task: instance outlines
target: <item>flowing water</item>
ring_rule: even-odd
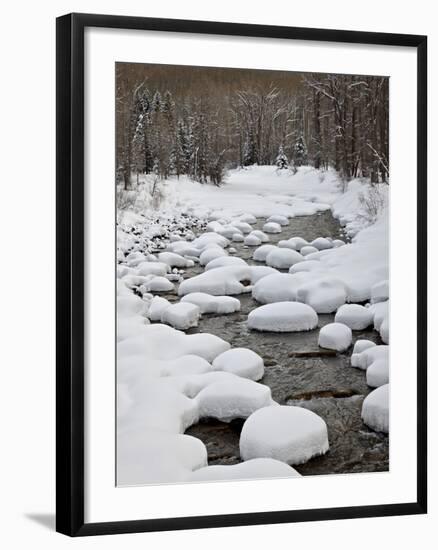
[[[346,353],[337,353],[319,348],[317,343],[319,328],[334,321],[334,314],[320,314],[318,328],[309,332],[287,333],[262,333],[248,330],[246,323],[248,313],[260,305],[248,294],[237,296],[241,302],[241,311],[227,315],[203,315],[197,328],[191,329],[187,333],[206,332],[217,335],[230,343],[232,347],[247,347],[259,354],[264,360],[265,374],[260,382],[269,386],[274,400],[283,405],[296,405],[308,408],[322,417],[327,422],[330,448],[329,452],[295,468],[303,475],[360,472],[387,471],[389,466],[389,445],[388,436],[368,429],[361,420],[361,410],[363,399],[371,390],[366,384],[364,371],[350,367],[351,347]],[[201,439],[207,447],[209,464],[234,464],[241,461],[239,453],[239,436],[244,421],[238,419],[228,424],[212,419],[206,419],[188,429],[186,433]],[[309,216],[292,218],[280,234],[270,235],[270,244],[276,244],[279,240],[300,236],[310,241],[320,236],[336,238],[343,238],[341,226],[329,211]],[[250,264],[265,265],[252,261],[252,255],[255,247],[247,247],[240,243],[232,243],[238,256],[246,260]],[[378,333],[371,329],[364,331],[353,331],[353,340],[366,339],[381,343]],[[203,272],[203,268],[197,265],[185,272],[184,277],[188,278]],[[253,227],[261,230],[266,220],[260,219]],[[169,300],[176,301],[177,295],[166,295]]]

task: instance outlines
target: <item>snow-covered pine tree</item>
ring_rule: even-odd
[[[276,159],[275,163],[279,170],[280,169],[287,169],[289,165],[288,159],[285,153],[284,152],[283,147],[284,146],[280,145]]]
[[[295,166],[301,166],[307,164],[307,149],[306,144],[304,138],[302,134],[300,134],[297,139],[294,145],[293,152],[293,158]]]

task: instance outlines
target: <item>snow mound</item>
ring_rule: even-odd
[[[296,244],[292,242],[289,240],[280,240],[278,243],[278,247],[281,248],[287,248],[292,250],[296,250]]]
[[[168,292],[174,290],[174,284],[164,277],[159,276],[155,276],[150,280],[143,284],[146,292]]]
[[[389,432],[389,384],[386,384],[374,390],[366,397],[363,403],[361,416],[365,424],[369,426],[372,429],[376,431],[387,433]]]
[[[269,253],[277,249],[278,248],[274,245],[269,244],[265,244],[256,249],[253,254],[253,260],[261,262],[265,262],[267,257]]]
[[[346,290],[344,284],[338,279],[327,277],[318,279],[302,284],[297,290],[296,297],[297,301],[308,304],[318,313],[332,313],[345,303],[347,296]],[[304,265],[311,262],[305,261]]]
[[[376,345],[374,341],[364,339],[360,339],[355,342],[353,349],[353,354],[359,354],[363,351],[372,347],[375,347]]]
[[[248,234],[244,239],[244,241],[243,241],[246,246],[259,246],[262,242],[260,238],[253,234]]]
[[[156,430],[138,431],[128,432],[118,436],[117,453],[117,486],[124,486],[155,483],[173,483],[185,481],[187,477],[191,472],[207,465],[207,451],[205,445],[198,439],[188,435],[164,433]]]
[[[289,270],[289,273],[292,274],[300,272],[308,272],[316,270],[321,269],[321,264],[319,261],[315,260],[306,260],[305,262],[301,262],[292,266]]]
[[[240,310],[241,305],[238,299],[228,296],[212,296],[208,294],[200,292],[196,292],[185,295],[181,300],[181,302],[187,302],[196,305],[200,310],[201,314],[209,313],[220,314],[226,314],[235,312]]]
[[[251,284],[255,284],[256,283],[261,279],[269,275],[276,274],[280,273],[275,269],[271,267],[267,266],[250,266],[251,274]]]
[[[236,418],[246,418],[259,409],[272,404],[271,391],[269,387],[247,379],[237,376],[233,376],[231,380],[227,381],[214,383],[201,390],[195,399],[198,409],[200,418],[215,418],[224,422],[228,422]]]
[[[213,260],[218,258],[227,256],[227,252],[221,247],[216,245],[205,248],[200,255],[199,261],[202,266],[206,265]]]
[[[379,331],[384,320],[388,317],[389,313],[389,300],[384,302],[379,302],[370,306],[368,309],[372,313],[373,317],[374,329]]]
[[[307,256],[311,254],[316,253],[319,251],[318,249],[312,246],[308,245],[304,246],[300,249],[300,254],[303,256]]]
[[[296,250],[299,250],[305,246],[309,245],[308,241],[305,239],[301,237],[293,237],[289,239],[288,238],[288,242],[294,246]]]
[[[185,241],[179,241],[168,244],[166,248],[167,251],[176,253],[180,255],[185,256],[199,257],[201,250],[192,244]]]
[[[117,312],[118,316],[125,316],[141,315],[145,313],[147,309],[147,304],[140,297],[130,293],[126,295],[121,295],[117,296]]]
[[[176,253],[172,252],[163,252],[158,254],[159,261],[164,263],[172,267],[184,268],[187,267],[193,267],[194,263],[192,260],[188,260],[182,256]]]
[[[368,348],[358,354],[353,354],[351,358],[351,365],[360,369],[365,370],[376,360],[381,359],[385,360],[389,360],[389,346],[385,345],[377,345]]]
[[[343,240],[339,239],[334,239],[332,242],[334,248],[338,248],[345,245],[346,244]]]
[[[266,260],[266,264],[269,266],[280,269],[288,269],[292,266],[300,262],[304,261],[304,257],[299,253],[294,250],[286,248],[277,248],[268,253]]]
[[[129,338],[118,344],[118,359],[134,355],[143,355],[151,359],[158,359],[165,360],[174,359],[184,355],[196,355],[205,359],[210,362],[218,355],[230,348],[230,344],[215,335],[204,333],[187,335],[169,326],[162,324],[145,325],[141,334]]]
[[[177,329],[182,330],[186,330],[192,327],[197,327],[200,315],[200,310],[198,306],[191,303],[179,302],[181,303],[173,304],[163,310],[161,317],[162,322],[168,324]]]
[[[151,321],[161,321],[162,312],[171,305],[169,301],[163,297],[155,296],[150,303],[148,312],[148,316]]]
[[[326,238],[320,237],[311,242],[310,245],[318,250],[324,250],[333,248],[333,242]]]
[[[294,302],[277,302],[259,307],[252,311],[248,316],[248,328],[260,331],[283,332],[291,332],[306,331],[314,329],[318,323],[318,315],[311,307],[305,304]]]
[[[335,322],[345,324],[353,330],[364,330],[373,323],[373,315],[369,308],[356,304],[345,304],[339,308],[335,316]]]
[[[273,458],[291,465],[305,463],[313,457],[327,453],[329,446],[327,428],[325,421],[315,413],[305,408],[289,406],[273,406],[260,409],[251,415],[246,421],[243,426],[240,438],[240,456],[245,460],[257,458]]]
[[[195,292],[201,292],[217,296],[226,295],[235,295],[240,294],[246,291],[245,287],[242,282],[251,282],[251,268],[248,266],[237,266],[227,266],[209,270],[189,279],[184,280],[179,286],[178,293],[181,296]]]
[[[369,366],[366,372],[366,381],[369,386],[376,388],[386,384],[389,382],[389,362],[385,359],[377,359]]]
[[[234,242],[242,242],[244,241],[244,237],[243,234],[239,233],[235,233],[234,235],[233,233],[232,240]]]
[[[200,250],[203,250],[209,246],[215,244],[225,249],[229,244],[228,239],[216,233],[212,232],[208,232],[201,235],[192,241],[191,245]]]
[[[350,328],[343,324],[337,322],[328,324],[321,328],[319,333],[318,344],[322,348],[334,350],[342,352],[348,349],[352,342],[352,332]]]
[[[253,235],[259,239],[263,243],[269,242],[270,239],[268,235],[264,232],[260,230],[254,230],[249,234],[252,235]]]
[[[168,264],[161,262],[143,262],[138,265],[137,270],[137,275],[144,276],[152,275],[161,276],[165,276],[169,269]]]
[[[233,224],[236,229],[237,229],[244,234],[246,234],[250,233],[253,229],[249,223],[243,222],[239,221],[241,222],[236,222]]]
[[[244,215],[239,216],[239,221],[245,223],[251,224],[255,224],[257,221],[257,219],[254,215],[249,213],[242,214]]]
[[[371,302],[372,304],[381,302],[385,302],[389,297],[389,280],[384,280],[374,284],[371,288]]]
[[[193,472],[189,477],[189,481],[223,481],[232,480],[281,478],[292,477],[300,477],[300,474],[292,467],[278,460],[267,458],[259,458],[232,465],[214,465],[201,468]]]
[[[263,225],[263,232],[270,234],[272,234],[281,233],[282,229],[280,224],[278,223],[273,222],[269,222]]]
[[[224,257],[218,257],[210,261],[205,267],[205,271],[209,271],[208,270],[231,265],[248,265],[242,258],[236,257],[222,256]]]
[[[379,330],[380,335],[382,340],[385,344],[389,344],[389,320],[388,316],[387,316],[382,323]]]
[[[286,226],[289,225],[289,220],[286,216],[278,215],[271,215],[267,220],[268,223],[272,222],[278,224],[282,226]]]
[[[233,348],[217,356],[213,362],[213,369],[215,370],[229,372],[241,377],[256,381],[260,380],[264,374],[264,363],[262,358],[252,350],[245,348]]]
[[[288,301],[295,301],[299,286],[308,280],[307,273],[297,273],[292,275],[284,273],[275,273],[264,277],[255,284],[252,293],[253,298],[259,302],[264,304],[268,303]]]

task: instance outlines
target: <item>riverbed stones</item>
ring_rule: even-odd
[[[321,328],[318,340],[318,345],[323,348],[342,352],[347,350],[350,346],[352,342],[352,332],[350,328],[340,323],[330,323]]]

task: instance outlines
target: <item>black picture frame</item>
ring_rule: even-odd
[[[427,309],[427,210],[426,206],[427,126],[427,37],[423,36],[244,24],[72,13],[58,18],[56,51],[57,63],[57,149],[56,153],[57,201],[57,303],[56,437],[57,486],[56,509],[56,530],[70,536],[76,536],[250,525],[416,514],[427,513]],[[408,47],[417,49],[417,143],[418,249],[417,264],[418,286],[417,292],[418,302],[417,332],[418,342],[417,369],[417,501],[408,503],[287,511],[154,519],[98,523],[84,523],[84,239],[84,30],[88,27],[97,27],[270,38]]]

